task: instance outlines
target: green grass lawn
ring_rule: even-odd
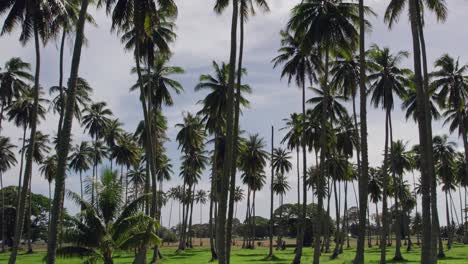
[[[293,249],[288,249],[284,251],[275,251],[276,261],[265,261],[264,259],[268,251],[268,248],[258,248],[254,250],[233,249],[231,263],[236,264],[258,263],[267,264],[289,264],[293,257]],[[163,248],[162,251],[164,258],[160,263],[169,264],[189,264],[208,263],[210,256],[209,250],[205,248],[197,248],[189,250],[179,254],[175,254],[175,248]],[[446,252],[447,258],[439,261],[440,264],[464,264],[468,263],[468,246],[456,245],[452,250]],[[354,255],[354,249],[345,250],[345,252],[338,259],[332,260],[329,259],[330,254],[323,254],[321,263],[339,264],[350,263]],[[18,258],[17,264],[36,264],[41,263],[44,256],[44,252],[39,252],[31,255],[21,254]],[[379,248],[375,247],[366,250],[366,263],[377,263],[380,256]],[[405,263],[419,263],[419,249],[415,248],[411,253],[403,252],[406,260]],[[115,263],[131,263],[133,259],[132,254],[115,254]],[[65,259],[61,258],[56,262],[59,264],[78,264],[82,262],[79,258]],[[305,256],[302,263],[312,263],[312,249],[305,249]],[[0,263],[7,263],[8,254],[0,254]],[[388,252],[389,262],[393,254],[393,248],[389,248]]]

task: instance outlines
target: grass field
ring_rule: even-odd
[[[231,263],[236,264],[258,263],[263,264],[289,264],[293,257],[293,249],[288,249],[284,251],[275,251],[276,260],[272,261],[266,261],[265,257],[269,249],[263,247],[252,250],[233,249],[232,258]],[[175,248],[167,247],[162,249],[164,259],[159,263],[170,264],[189,264],[208,263],[210,256],[208,248],[197,248],[189,250],[179,254],[175,254]],[[453,249],[446,252],[447,257],[439,261],[440,264],[464,264],[468,263],[468,247],[460,245],[455,245]],[[348,249],[337,259],[331,261],[328,254],[323,254],[321,263],[336,264],[341,264],[350,263],[354,255],[354,249]],[[18,258],[17,264],[34,264],[43,263],[44,252],[36,252],[38,253],[27,255],[22,253]],[[377,247],[366,249],[366,263],[377,263],[381,253]],[[403,252],[406,260],[404,263],[419,263],[419,249],[415,248],[413,252]],[[123,253],[121,254],[115,254],[115,264],[132,263],[133,255]],[[61,258],[56,262],[59,264],[78,264],[83,262],[78,258],[65,259]],[[311,263],[312,249],[305,249],[305,256],[302,263]],[[8,258],[8,254],[0,254],[0,263],[7,263]],[[393,255],[393,248],[389,248],[388,253],[389,260],[388,263],[392,263],[391,258]]]

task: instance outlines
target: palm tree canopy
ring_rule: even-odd
[[[54,179],[57,172],[58,159],[56,155],[53,155],[46,158],[45,159],[42,163],[41,168],[40,166],[39,170],[41,173],[50,184]]]
[[[284,149],[280,148],[275,148],[273,152],[272,163],[273,163],[273,167],[276,173],[283,174],[289,172],[292,168],[292,164],[290,160],[291,159],[290,152]]]
[[[21,96],[12,101],[12,103],[6,108],[7,112],[8,120],[13,122],[16,126],[25,128],[31,125],[32,119],[32,114],[34,106],[34,92],[32,88],[29,87],[22,91]],[[49,101],[42,97],[42,92],[40,92],[37,112],[38,118],[38,122],[43,119],[44,119],[46,111],[44,104]]]
[[[202,116],[202,121],[206,124],[206,128],[209,133],[221,132],[223,133],[226,126],[228,93],[229,87],[228,83],[229,71],[229,65],[223,62],[221,65],[214,61],[212,63],[214,74],[202,74],[199,79],[199,82],[195,88],[195,91],[208,91],[209,93],[201,100],[197,103],[202,105],[202,109],[197,114]],[[241,107],[249,107],[249,101],[245,98],[244,94],[250,94],[251,90],[250,86],[245,84],[241,85],[240,104]],[[246,69],[242,69],[242,74],[246,76],[247,72]]]
[[[19,57],[14,57],[7,61],[4,67],[0,73],[0,102],[3,108],[4,107],[10,104],[14,98],[20,97],[21,92],[28,89],[28,83],[33,81],[33,77],[30,73],[31,67],[29,63],[25,62]]]
[[[101,139],[104,135],[105,131],[109,125],[110,121],[110,116],[112,115],[112,111],[107,108],[107,103],[104,102],[92,103],[89,107],[88,107],[83,110],[83,118],[82,122],[84,126],[86,131],[93,137],[96,139]]]
[[[407,4],[408,4],[408,0],[390,0],[385,13],[384,19],[390,28],[399,21],[399,19]],[[438,21],[442,22],[446,20],[448,12],[448,9],[445,0],[420,0],[420,7],[426,7],[430,11],[431,11],[435,14]],[[424,10],[420,10],[420,12],[424,12]],[[424,25],[424,20],[423,23]]]
[[[85,141],[84,141],[77,145],[72,148],[72,152],[69,158],[70,162],[70,168],[74,170],[75,172],[79,172],[81,173],[87,171],[90,167],[92,163],[92,154],[93,150],[89,143]]]
[[[13,166],[15,166],[17,162],[13,149],[17,147],[11,143],[9,138],[0,136],[0,173],[3,173],[9,169]]]
[[[255,189],[258,190],[262,188],[265,182],[264,169],[267,163],[268,158],[268,154],[265,150],[266,145],[263,139],[258,134],[250,135],[250,136],[241,149],[239,155],[239,166],[243,173],[242,174],[243,181],[253,190]]]
[[[393,109],[394,105],[394,93],[400,98],[406,98],[406,88],[410,86],[410,82],[411,70],[405,68],[401,68],[400,63],[401,65],[402,60],[408,57],[409,53],[402,51],[400,51],[394,54],[387,48],[382,49],[374,44],[368,52],[368,66],[370,73],[368,77],[370,84],[371,101],[376,108],[380,106],[384,109],[389,111]]]
[[[287,180],[287,178],[284,174],[280,173],[275,176],[273,183],[273,192],[277,194],[278,195],[285,195],[291,188]]]

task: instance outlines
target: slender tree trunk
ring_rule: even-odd
[[[307,198],[307,157],[306,134],[305,129],[302,129],[301,142],[302,149],[303,169],[302,174],[303,172],[303,198],[302,209],[299,216],[298,230],[297,243],[295,252],[295,256],[293,260],[292,264],[298,264],[301,262],[303,247],[305,231],[306,220]],[[303,76],[302,91],[302,113],[303,117],[302,122],[302,126],[305,127],[306,123],[305,118],[306,112],[305,101],[306,103],[305,94],[306,86],[305,82],[306,80],[306,76]]]
[[[324,243],[325,253],[329,253],[330,251],[330,225],[329,221],[325,221],[324,225],[325,225],[324,233],[325,231]],[[330,182],[330,177],[327,178],[328,182],[328,186],[327,190],[330,192],[328,192],[327,203],[327,209],[326,214],[327,220],[331,218],[330,215],[330,203],[332,192],[332,185]],[[322,252],[324,251],[322,247]]]
[[[367,225],[368,241],[368,248],[371,248],[372,246],[371,233],[373,232],[371,232],[370,215],[370,211],[368,206],[367,213]]]
[[[341,244],[341,240],[340,221],[340,212],[337,186],[336,184],[336,180],[333,180],[334,192],[335,203],[336,219],[336,231],[334,239],[335,239],[335,248],[333,253],[331,257],[333,259],[339,256],[339,248]]]
[[[376,211],[376,216],[377,228],[381,235],[382,232],[380,231],[381,229],[380,222],[380,218],[378,208],[378,204],[376,201],[375,205]],[[379,238],[377,238],[376,241],[376,245],[379,245]]]
[[[235,83],[237,43],[237,32],[238,10],[239,3],[238,0],[232,0],[233,9],[231,29],[230,60],[229,66],[231,65],[229,72],[227,104],[227,116],[226,120],[227,124],[226,131],[226,144],[224,154],[223,173],[220,179],[220,186],[218,196],[219,206],[218,211],[216,239],[217,247],[217,251],[219,258],[219,264],[225,264],[229,263],[229,256],[226,247],[227,240],[226,233],[226,216],[228,204],[227,197],[228,199],[229,183],[230,175],[232,171],[232,167],[235,166],[233,158],[234,154],[234,141],[235,143],[234,134],[234,91]]]
[[[401,236],[402,232],[401,221],[402,216],[401,215],[399,203],[400,187],[400,183],[397,179],[396,174],[394,169],[395,167],[394,161],[392,158],[391,160],[392,176],[394,188],[395,212],[396,217],[395,226],[395,237],[396,241],[395,254],[393,260],[400,261],[404,259],[401,252]],[[391,112],[390,110],[388,114],[390,119],[388,119],[389,123],[390,141],[390,152],[393,156],[394,149],[393,151],[393,130]]]
[[[26,136],[27,126],[24,126],[23,129],[23,138],[22,147],[20,151],[21,152],[20,165],[19,177],[18,186],[17,200],[17,204],[16,208],[19,208],[20,206],[21,189],[22,183],[22,179],[24,164],[25,147],[26,141]],[[16,219],[20,218],[19,217],[19,210],[16,210]]]
[[[345,231],[344,233],[346,237],[347,249],[351,248],[350,247],[350,239],[348,233],[349,235],[349,224],[348,209],[347,196],[348,198],[347,192],[348,194],[348,181],[346,181],[345,184],[345,192],[344,211],[344,215],[345,227]],[[343,244],[345,242],[342,242],[342,246]],[[343,253],[342,249],[341,252],[342,253]]]
[[[274,143],[274,128],[272,125],[271,130],[271,159],[270,157],[271,166],[270,164],[271,170],[271,175],[270,196],[270,213],[269,234],[269,251],[268,258],[273,258],[273,237],[274,219],[273,214],[274,200],[273,202],[274,196],[273,186],[274,184],[274,168],[273,163]]]
[[[368,156],[367,133],[367,101],[366,78],[366,63],[365,58],[366,54],[365,47],[365,31],[366,33],[365,23],[364,0],[359,0],[359,25],[360,31],[359,40],[359,48],[360,56],[359,54],[360,76],[359,80],[360,94],[360,143],[361,165],[359,179],[359,206],[360,210],[359,217],[359,231],[356,254],[354,261],[355,264],[361,264],[365,262],[364,253],[365,229],[365,225],[368,194]]]
[[[31,180],[32,170],[33,156],[36,137],[38,108],[39,104],[39,97],[40,83],[39,79],[40,75],[40,41],[38,25],[34,21],[33,25],[36,59],[36,65],[34,85],[34,102],[31,117],[31,127],[29,145],[26,155],[26,161],[21,194],[19,201],[19,205],[18,210],[19,210],[15,228],[15,232],[12,251],[9,260],[9,264],[15,264],[23,229],[26,211],[26,202],[29,186]],[[31,8],[38,8],[36,5]]]
[[[451,248],[451,242],[452,232],[449,209],[448,195],[447,193],[449,192],[445,191],[446,208],[446,212],[447,228],[447,238],[448,236],[447,243],[447,249],[450,250]]]
[[[316,223],[315,233],[314,248],[313,264],[318,264],[320,261],[320,241],[323,224],[324,219],[322,214],[323,201],[324,195],[320,194],[321,190],[319,189],[324,186],[324,180],[326,173],[326,166],[325,162],[327,157],[327,127],[328,115],[329,93],[328,81],[329,65],[329,44],[325,42],[325,48],[326,56],[325,60],[324,89],[324,100],[322,108],[323,114],[321,118],[320,144],[321,153],[320,156],[320,173],[318,181],[317,192],[319,192],[318,197],[318,223]]]
[[[57,137],[60,138],[60,134],[62,129],[65,109],[64,91],[63,86],[63,77],[64,51],[65,41],[67,32],[65,28],[63,28],[60,47],[59,64],[59,91],[60,95],[59,95],[61,105],[60,106],[60,110],[58,126],[57,131]]]
[[[25,220],[28,225],[27,235],[28,239],[28,249],[27,254],[31,254],[33,253],[32,242],[32,224],[31,220],[32,208],[32,191],[31,189],[32,177],[29,183],[28,194],[28,206],[26,218]]]
[[[387,201],[388,183],[388,177],[387,170],[388,166],[389,144],[389,108],[386,113],[385,124],[385,142],[384,159],[384,163],[382,171],[384,173],[382,190],[383,189],[382,201],[383,205],[382,211],[383,226],[382,230],[380,248],[381,246],[381,251],[380,264],[386,264],[386,256],[387,236],[389,233],[388,209]]]
[[[417,94],[417,108],[419,133],[421,152],[421,174],[422,196],[422,236],[421,263],[435,263],[436,261],[431,253],[431,251],[435,254],[431,245],[431,239],[436,238],[432,236],[431,220],[431,181],[434,177],[434,166],[432,154],[432,138],[431,123],[427,116],[430,112],[427,104],[428,100],[428,95],[424,88],[421,67],[421,43],[424,43],[423,35],[419,34],[422,32],[420,13],[418,8],[419,4],[416,0],[409,1],[411,29],[412,33],[413,44],[415,83]],[[432,224],[437,230],[437,226],[432,217]],[[428,83],[428,76],[425,76],[425,82]],[[432,211],[432,215],[436,217],[436,212]],[[432,210],[437,206],[432,205]]]
[[[70,147],[70,140],[72,125],[76,94],[77,86],[77,82],[81,53],[84,37],[84,30],[89,0],[83,0],[81,3],[78,22],[76,28],[76,34],[70,74],[69,87],[67,93],[67,101],[64,121],[58,146],[58,157],[57,174],[55,180],[55,187],[52,211],[51,222],[48,239],[47,254],[47,264],[55,264],[56,254],[58,227],[61,226],[63,205],[65,186],[65,178],[67,166],[68,154]]]
[[[215,247],[214,232],[214,228],[213,221],[214,211],[216,187],[217,175],[217,162],[218,146],[217,142],[218,138],[216,131],[215,133],[214,139],[215,143],[213,157],[211,184],[210,199],[209,233],[210,237],[210,242],[211,260],[209,261],[213,261],[217,259],[216,246]]]

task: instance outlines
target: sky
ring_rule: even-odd
[[[243,82],[252,86],[253,92],[247,96],[251,104],[241,117],[241,127],[249,134],[260,134],[265,140],[269,151],[271,125],[275,128],[274,146],[279,148],[284,132],[284,119],[291,113],[301,111],[301,91],[280,78],[280,69],[274,69],[271,61],[277,54],[280,43],[279,31],[285,27],[292,7],[300,0],[269,0],[271,13],[259,12],[249,20],[245,27],[244,67],[249,71]],[[213,12],[214,0],[175,0],[179,9],[176,32],[178,36],[172,47],[173,55],[170,64],[183,67],[186,74],[174,77],[183,84],[185,92],[174,96],[174,106],[163,109],[169,123],[168,135],[171,141],[165,144],[174,167],[174,174],[171,181],[163,185],[165,190],[181,183],[179,176],[180,154],[175,138],[177,131],[176,124],[181,122],[184,112],[194,113],[201,107],[196,103],[207,94],[193,91],[200,75],[212,72],[212,61],[225,62],[229,60],[231,9],[219,16]],[[137,94],[129,92],[129,87],[135,83],[137,77],[129,72],[134,65],[131,53],[125,51],[118,35],[110,30],[111,21],[103,9],[96,10],[93,6],[91,10],[98,26],[87,25],[85,31],[88,41],[83,50],[79,75],[87,80],[94,89],[93,100],[106,102],[108,106],[124,125],[125,130],[133,132],[138,121],[142,119],[141,109]],[[447,21],[441,25],[430,13],[426,14],[426,38],[430,70],[435,59],[446,53],[460,58],[461,63],[468,63],[468,52],[466,48],[468,33],[459,29],[465,24],[468,2],[463,0],[449,0],[448,4],[449,14]],[[411,34],[409,24],[405,16],[390,31],[382,20],[387,0],[366,0],[365,3],[377,13],[377,17],[369,18],[374,28],[366,35],[366,45],[376,44],[382,47],[389,47],[393,52],[412,50]],[[384,112],[369,106],[368,123],[369,160],[372,166],[377,166],[381,163],[384,143]],[[11,57],[20,57],[34,66],[34,46],[32,42],[22,47],[18,40],[18,31],[0,37],[0,66]],[[47,88],[58,84],[58,41],[51,41],[45,47],[41,47],[41,86]],[[398,103],[392,114],[395,139],[401,139],[411,146],[418,143],[418,132],[416,124],[411,120],[407,121]],[[265,187],[257,196],[257,215],[268,217],[269,205],[269,188]],[[35,164],[33,172],[33,192],[48,195],[48,185]],[[55,134],[58,117],[49,112],[38,128],[45,133]],[[20,146],[21,129],[5,122],[1,134],[9,137]],[[294,202],[297,198],[297,177],[294,170],[286,176],[292,188],[285,198],[285,202]],[[177,217],[176,203],[170,213],[170,203],[163,210],[163,225],[167,225],[171,214],[171,225],[175,224]],[[14,168],[3,174],[5,186],[17,184],[19,169]],[[90,139],[76,121],[73,126],[74,143]],[[71,172],[67,179],[66,188],[79,193],[79,177]],[[66,77],[68,76],[73,40],[69,38],[65,54]],[[208,204],[200,214],[200,209],[194,210],[194,219],[208,221]],[[442,122],[434,122],[433,135],[448,134],[448,129],[442,127]],[[209,191],[209,171],[206,171],[198,187]],[[439,199],[439,210],[442,225],[444,220],[445,205],[443,199]],[[245,213],[245,201],[238,205],[239,218]],[[67,200],[65,205],[73,214],[78,208]],[[412,68],[412,56],[403,62],[404,67]],[[350,206],[355,204],[354,195],[350,192],[348,198]],[[450,139],[458,143],[461,151],[462,141],[451,135]],[[293,168],[296,168],[295,154],[292,153]],[[311,152],[308,156],[309,161],[316,160]],[[308,89],[306,97],[313,97],[312,91]],[[412,180],[411,174],[406,176],[411,184]],[[3,26],[4,14],[0,19]],[[455,194],[455,204],[459,201]]]

